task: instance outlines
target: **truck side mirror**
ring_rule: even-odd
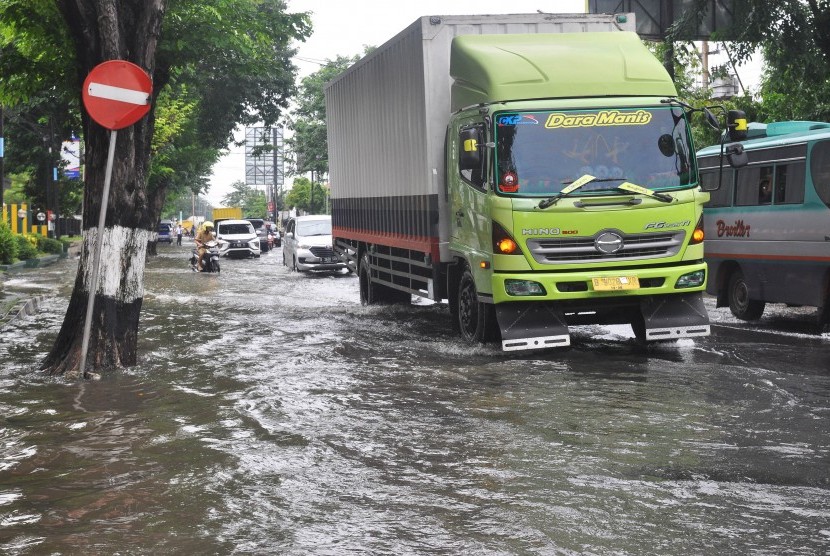
[[[479,130],[475,128],[467,128],[461,130],[459,136],[459,145],[460,149],[459,156],[459,166],[461,170],[473,170],[480,169],[482,164],[482,158],[480,146],[481,139]]]
[[[721,128],[717,118],[708,108],[704,107],[703,109],[706,121],[709,126],[714,129],[719,131]]]
[[[741,144],[737,143],[726,146],[725,152],[727,160],[731,167],[736,168],[740,168],[746,166],[748,163],[748,156]]]

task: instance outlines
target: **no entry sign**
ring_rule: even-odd
[[[150,108],[152,81],[144,70],[131,62],[120,60],[111,60],[97,65],[89,74],[84,83],[82,93],[84,105],[92,119],[107,129],[116,130],[130,126],[146,115]]]

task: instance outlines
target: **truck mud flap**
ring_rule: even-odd
[[[570,346],[570,337],[563,311],[554,304],[533,302],[515,302],[511,303],[499,303],[495,307],[502,338],[502,351],[512,351]]]
[[[645,341],[668,340],[691,337],[706,336],[710,335],[710,328],[708,315],[700,292],[686,294],[676,295],[656,296],[644,298],[641,302],[641,310],[645,325]]]

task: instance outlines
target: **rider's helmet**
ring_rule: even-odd
[[[212,222],[210,221],[206,221],[203,223],[203,227],[206,229],[212,228],[214,227]]]

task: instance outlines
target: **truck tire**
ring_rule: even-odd
[[[742,272],[740,269],[736,269],[731,275],[729,280],[727,292],[730,310],[736,318],[747,321],[757,320],[762,316],[765,306],[765,302],[757,300],[750,299],[749,294],[749,290]]]
[[[409,303],[411,300],[411,294],[371,281],[371,262],[369,252],[364,252],[360,260],[358,271],[360,295],[361,304],[365,306],[379,304],[398,304]]]
[[[474,279],[470,270],[466,268],[459,282],[455,317],[462,339],[468,343],[483,343],[495,340],[498,336],[498,328],[494,306],[479,301]]]

